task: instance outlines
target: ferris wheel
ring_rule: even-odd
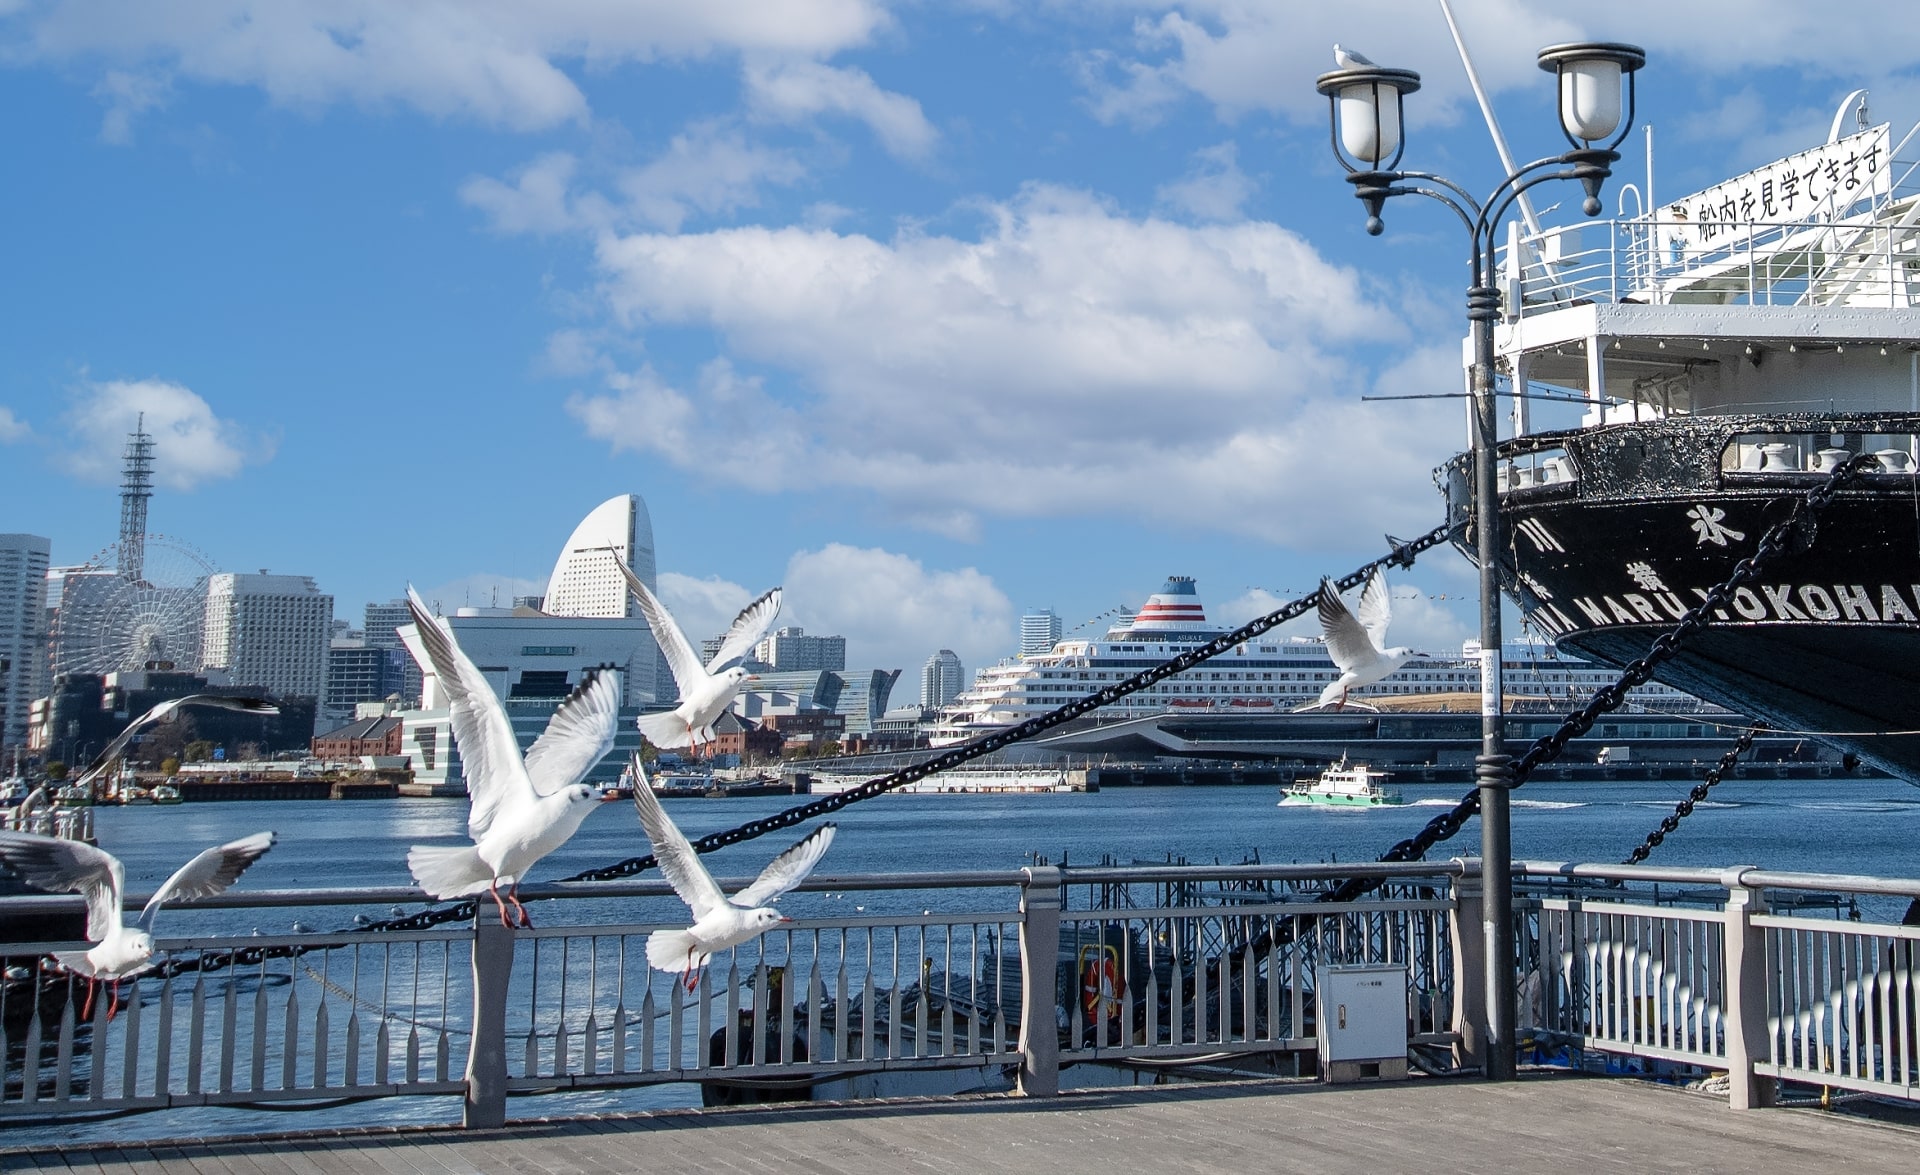
[[[138,577],[123,573],[119,543],[106,547],[81,566],[66,573],[51,635],[54,673],[101,673],[161,666],[191,673],[201,668],[201,632],[208,579],[216,570],[207,556],[169,535],[149,534],[144,537]]]

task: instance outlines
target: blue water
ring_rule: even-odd
[[[1020,868],[1039,854],[1056,863],[1163,862],[1170,856],[1196,862],[1368,860],[1415,831],[1465,791],[1460,785],[1400,786],[1409,803],[1400,808],[1341,810],[1277,806],[1277,793],[1264,787],[1118,788],[1095,794],[884,796],[837,813],[841,833],[821,868],[821,874]],[[239,889],[410,885],[403,858],[412,842],[464,842],[467,805],[459,800],[189,804],[173,807],[102,808],[97,812],[99,842],[126,862],[129,890],[149,891],[193,851],[265,828],[279,832],[279,844],[244,877]],[[1789,870],[1920,877],[1920,789],[1888,780],[1765,781],[1734,779],[1722,784],[1651,858],[1649,863],[1698,866],[1750,865]],[[1531,784],[1513,797],[1513,847],[1517,858],[1605,862],[1622,860],[1689,790],[1678,781]],[[198,1110],[134,1116],[107,1122],[15,1128],[6,1143],[172,1137],[336,1125],[458,1120],[457,1099],[391,1099],[311,1113]],[[531,880],[553,879],[648,851],[630,804],[612,802],[593,814],[572,842],[542,863]],[[350,910],[220,910],[169,908],[162,935],[288,930],[296,917],[313,929],[346,928]],[[624,1092],[568,1094],[514,1105],[515,1115],[574,1113],[688,1104],[698,1096],[690,1087],[666,1086]],[[782,906],[800,917],[845,913],[841,900],[863,900],[878,909],[972,903],[1009,910],[1011,894],[945,894],[921,891],[884,895],[796,894]],[[668,800],[669,812],[695,838],[801,802],[792,797]],[[805,828],[726,849],[707,859],[717,875],[750,875]],[[534,913],[544,924],[602,918],[666,917],[660,904],[641,911],[582,902],[539,904]],[[1475,821],[1430,856],[1478,855],[1479,827]],[[1868,916],[1897,918],[1902,903],[1883,898]]]

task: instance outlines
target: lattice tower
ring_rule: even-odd
[[[120,574],[133,581],[141,581],[144,571],[148,504],[150,497],[154,439],[144,431],[144,413],[137,418],[136,430],[130,434],[124,455],[125,462],[121,498],[121,514],[118,549]]]

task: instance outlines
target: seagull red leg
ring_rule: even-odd
[[[507,906],[498,890],[498,879],[497,874],[489,886],[489,891],[495,900],[502,925],[511,930],[515,924],[508,919]]]
[[[508,896],[514,907],[517,915],[518,925],[529,929],[533,928],[530,916],[517,896],[517,890],[519,881],[516,877],[516,880],[509,890]]]
[[[97,978],[89,977],[87,981],[87,995],[83,1005],[81,1021],[90,1020],[98,982]]]
[[[117,1012],[118,1002],[118,991],[119,981],[117,978],[109,981],[109,1004],[106,1021],[110,1024],[113,1020]]]

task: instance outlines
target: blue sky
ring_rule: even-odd
[[[1379,552],[1381,532],[1420,533],[1441,516],[1428,473],[1463,443],[1462,408],[1452,401],[1362,403],[1362,394],[1457,390],[1464,238],[1444,209],[1398,200],[1374,240],[1328,152],[1324,102],[1311,89],[1336,40],[1422,73],[1406,161],[1485,189],[1498,167],[1435,1],[892,3],[876,0],[417,3],[22,2],[0,5],[0,141],[10,162],[0,212],[0,529],[49,535],[56,563],[80,563],[116,538],[118,457],[136,411],[160,438],[150,529],[190,542],[221,569],[312,574],[347,619],[412,582],[447,605],[538,590],[572,524],[606,496],[637,491],[652,509],[664,593],[692,631],[714,628],[761,588],[785,583],[788,622],[848,635],[853,662],[913,668],[943,645],[974,667],[1011,650],[1019,612],[1051,605],[1071,626],[1189,573],[1216,615],[1237,620]],[[1821,139],[1843,95],[1864,86],[1898,138],[1916,115],[1917,18],[1906,5],[1811,6],[1781,1],[1590,6],[1457,0],[1455,8],[1519,156],[1555,151],[1551,82],[1532,62],[1542,44],[1598,37],[1646,46],[1640,116],[1656,127],[1658,195],[1668,199]],[[1472,571],[1451,554],[1397,577],[1396,641],[1444,648],[1472,631]],[[1639,135],[1606,198],[1644,178]]]

